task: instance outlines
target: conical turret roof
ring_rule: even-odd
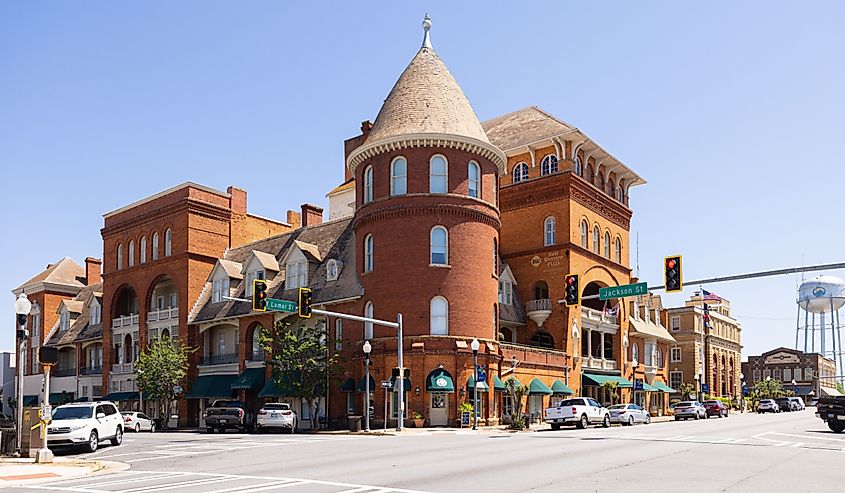
[[[490,143],[474,111],[459,85],[446,66],[432,48],[422,47],[399,78],[386,99],[375,121],[368,137],[370,141],[382,140],[402,135],[437,134],[446,134],[473,138],[486,143]]]

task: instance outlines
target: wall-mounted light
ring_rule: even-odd
[[[420,395],[421,391],[420,387],[418,386],[416,387],[415,388],[415,395],[418,396]]]

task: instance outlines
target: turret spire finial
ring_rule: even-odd
[[[430,16],[426,12],[422,26],[424,30],[424,38],[423,42],[422,47],[432,49],[432,45],[430,40],[429,31],[431,27],[432,23],[431,24]]]

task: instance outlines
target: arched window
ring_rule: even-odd
[[[253,328],[251,346],[252,356],[251,361],[256,361],[264,359],[258,355],[262,355],[261,354],[260,333],[261,335],[262,325],[257,325]]]
[[[614,256],[615,260],[617,263],[621,263],[621,240],[618,236],[615,240],[614,245]]]
[[[635,360],[639,362],[639,356],[638,345],[637,343],[633,343],[631,347],[631,351],[632,361],[636,361]]]
[[[159,237],[158,233],[154,233],[152,237],[152,252],[151,256],[152,260],[157,260],[159,257]]]
[[[515,183],[523,181],[528,179],[529,177],[528,165],[525,163],[519,163],[514,167],[513,172],[513,182]]]
[[[623,202],[623,192],[621,187],[617,185],[616,190],[616,197],[617,201],[622,202]]]
[[[343,319],[339,318],[335,320],[335,347],[336,351],[341,351],[343,348]]]
[[[579,156],[578,158],[576,155],[575,160],[575,173],[580,176],[583,176],[583,166]]]
[[[448,335],[448,303],[445,298],[438,296],[431,299],[430,306],[430,335]]]
[[[119,244],[117,248],[117,269],[119,270],[123,268],[123,245]]]
[[[610,259],[610,233],[606,231],[604,237],[604,257]]]
[[[581,237],[580,242],[581,247],[587,249],[588,247],[588,225],[586,220],[582,220],[580,226],[580,233]]]
[[[442,226],[435,226],[430,233],[430,263],[433,265],[448,265],[448,231]]]
[[[554,155],[548,155],[544,157],[541,163],[541,174],[544,175],[555,173],[558,171],[558,158]]]
[[[145,236],[141,238],[140,243],[140,263],[146,263],[147,259],[147,239]]]
[[[405,158],[400,156],[395,158],[391,164],[391,195],[403,195],[407,193],[407,162]]]
[[[530,340],[530,344],[533,346],[554,349],[554,340],[553,336],[549,333],[545,331],[540,330],[533,335]]]
[[[480,189],[481,185],[480,176],[480,169],[478,164],[474,161],[470,161],[468,165],[468,195],[471,197],[480,198]]]
[[[373,171],[372,166],[367,166],[364,172],[364,184],[363,203],[370,203],[373,199]]]
[[[373,338],[373,324],[370,322],[365,322],[364,331],[364,339],[368,340]],[[368,318],[374,318],[374,307],[372,302],[367,302],[365,306],[364,316]]]
[[[544,222],[544,246],[548,246],[556,244],[556,222],[554,217],[547,217]]]
[[[497,241],[494,237],[493,242],[493,275],[498,277],[499,273],[498,252],[498,246]]]
[[[448,181],[447,161],[442,155],[435,155],[430,160],[430,193],[447,193]]]
[[[169,257],[172,253],[172,231],[169,227],[165,232],[165,254],[164,252],[165,257]]]
[[[584,177],[589,183],[593,183],[595,178],[594,173],[592,166],[588,162],[585,167],[584,173]]]
[[[597,188],[604,192],[605,190],[605,181],[603,172],[598,172],[598,173],[595,184]]]
[[[593,231],[593,249],[594,253],[599,254],[600,252],[600,231],[598,225],[595,225]]]
[[[374,235],[370,234],[365,237],[364,254],[364,272],[372,272],[374,264],[374,243],[373,236]]]
[[[131,267],[134,265],[135,249],[135,242],[134,240],[130,240],[128,247],[128,266]]]

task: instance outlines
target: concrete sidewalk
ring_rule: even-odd
[[[0,489],[7,487],[37,484],[37,483],[59,479],[81,477],[97,473],[115,472],[125,470],[130,467],[126,464],[109,461],[92,461],[61,457],[56,457],[52,464],[40,464],[29,458],[0,458]]]

